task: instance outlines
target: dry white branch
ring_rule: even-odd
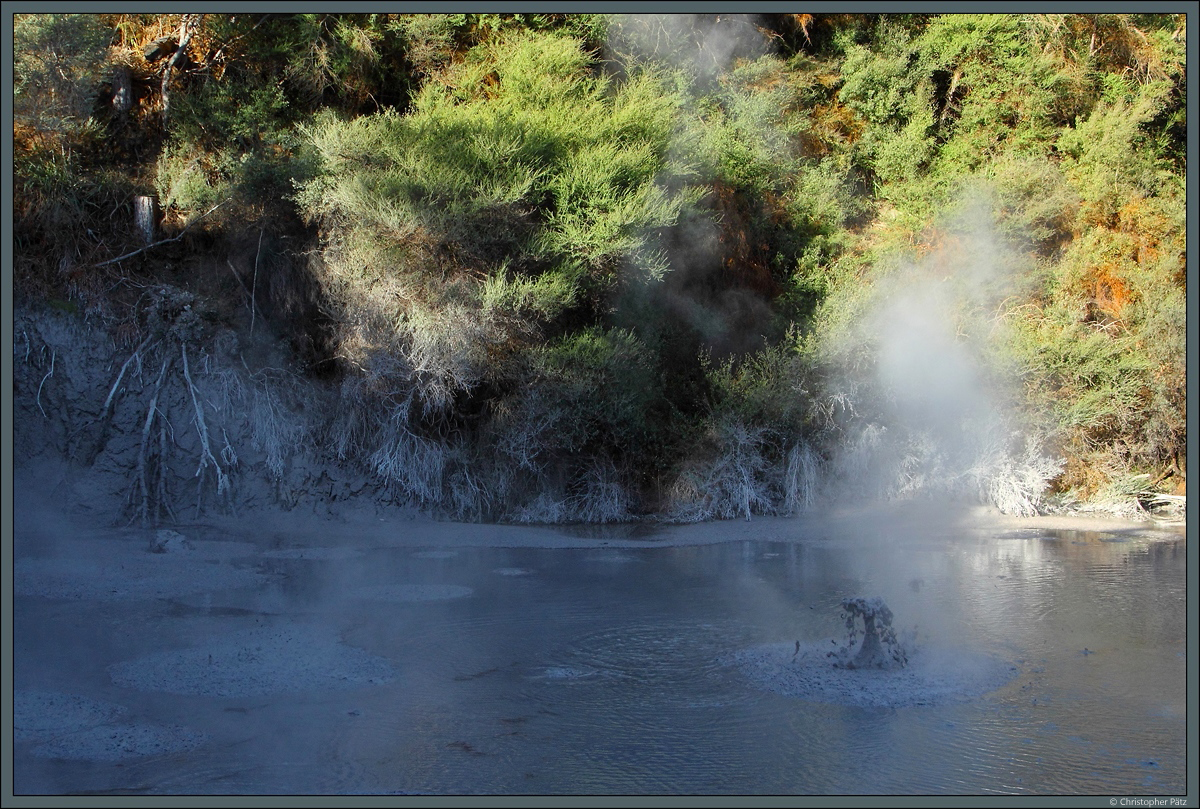
[[[36,401],[37,405],[45,418],[49,418],[46,413],[40,402],[40,395],[46,380],[53,375],[56,356],[56,349],[52,349],[52,357],[49,371],[47,373],[42,379],[37,392]]]
[[[196,389],[190,374],[186,346],[181,344],[181,350],[183,362],[183,371],[196,414],[196,424],[201,443],[201,459],[195,475],[203,484],[202,474],[204,470],[211,462],[217,478],[217,495],[225,494],[230,485],[228,477],[211,450],[206,422],[203,413],[203,409],[198,397]]]
[[[161,86],[161,94],[163,106],[162,114],[164,128],[168,121],[170,100],[169,91],[169,82],[174,69],[186,56],[186,50],[191,38],[203,15],[195,14],[183,14],[180,25],[180,40],[175,52],[165,66]]]
[[[140,365],[140,352],[146,348],[152,338],[147,336],[133,351],[123,364],[112,386],[103,406],[101,417],[102,420],[106,419],[110,411],[111,406],[120,384],[129,365],[137,357]]]

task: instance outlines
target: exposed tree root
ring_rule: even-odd
[[[167,438],[169,422],[163,417],[160,424],[160,439],[156,499],[157,513],[160,517],[164,511],[172,520],[176,519],[175,514],[170,505],[166,483],[168,467],[165,461],[167,454]]]
[[[144,526],[150,524],[150,507],[151,497],[147,474],[147,453],[152,425],[158,410],[158,400],[172,360],[168,354],[164,359],[157,378],[141,433],[136,473],[137,489],[139,498],[135,507],[136,513]],[[158,459],[160,484],[165,464],[165,456],[161,451]],[[158,518],[162,504],[160,499],[155,511],[155,521]],[[160,491],[166,486],[160,485]]]
[[[111,412],[111,407],[125,373],[129,365],[134,359],[138,360],[140,366],[141,358],[140,354],[150,342],[153,337],[146,337],[134,350],[123,364],[115,380],[105,401],[101,416],[102,421],[106,421]]]
[[[46,380],[50,377],[53,376],[56,356],[56,350],[52,350],[52,355],[50,369],[44,377],[39,385],[36,398],[36,403],[43,416],[49,418],[41,405],[40,398],[41,392]]]
[[[87,465],[91,465],[107,443],[111,426],[112,409],[123,378],[131,363],[135,360],[141,368],[142,354],[154,337],[148,335],[134,350],[122,365],[105,401],[100,415],[98,419],[99,430],[90,449],[83,460]]]
[[[207,426],[197,392],[190,374],[186,344],[181,344],[181,352],[183,364],[183,372],[196,415],[195,421],[201,443],[201,459],[195,475],[198,479],[197,506],[197,517],[200,513],[204,479],[203,473],[211,463],[216,477],[218,497],[226,495],[230,489],[230,480],[211,450]]]

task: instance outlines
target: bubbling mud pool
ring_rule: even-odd
[[[736,652],[728,658],[756,686],[785,696],[815,702],[875,708],[891,708],[934,705],[954,701],[966,701],[998,689],[1017,675],[1019,668],[993,656],[959,650],[914,649],[915,639],[902,643],[893,625],[893,614],[882,598],[843,598],[841,608],[848,635],[840,642],[836,639],[816,643],[796,641],[793,649],[785,643],[766,644]]]
[[[689,528],[630,539],[608,536],[570,548],[414,545],[352,535],[334,544],[328,528],[265,548],[195,531],[186,550],[150,555],[144,542],[109,536],[62,540],[57,552],[23,553],[15,565],[14,784],[17,794],[554,794],[1169,793],[1185,788],[1184,541],[1114,533],[1014,532],[868,547],[826,533],[800,534],[793,523],[763,521],[762,538],[688,546]]]
[[[789,643],[767,644],[734,653],[729,659],[756,687],[789,697],[815,702],[871,708],[891,708],[940,705],[949,702],[966,702],[998,689],[1018,675],[1018,666],[987,655],[956,650],[930,650],[914,653],[904,668],[849,668],[834,664],[828,657],[831,642],[802,644],[797,654]]]

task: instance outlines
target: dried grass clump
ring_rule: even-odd
[[[676,521],[685,522],[742,517],[749,521],[754,513],[772,513],[775,509],[770,478],[773,470],[766,453],[770,430],[762,427],[749,427],[740,421],[728,420],[715,426],[709,434],[710,454],[702,460],[695,460],[683,469],[668,492],[668,516]]]
[[[793,445],[787,456],[783,479],[783,510],[790,514],[808,511],[815,506],[820,492],[824,462],[820,455],[807,443],[800,441]]]
[[[1005,446],[996,447],[978,460],[967,473],[967,477],[975,482],[979,499],[1006,514],[1017,516],[1035,516],[1044,510],[1044,496],[1052,480],[1061,473],[1062,461],[1043,454],[1038,436],[1027,437],[1023,455],[1015,458]]]

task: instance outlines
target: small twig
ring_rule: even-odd
[[[272,15],[270,14],[264,14],[260,20],[248,31],[235,37],[222,45],[217,51],[210,61],[215,62],[220,60],[226,48],[236,42],[245,37],[256,29]]]
[[[204,478],[202,474],[203,467],[197,471],[197,499],[195,511],[195,519],[199,519],[202,512],[202,504],[203,484]]]
[[[46,379],[53,375],[56,355],[56,349],[52,349],[52,358],[49,371],[43,378],[39,386],[36,398],[36,402],[44,417],[48,418],[48,416],[40,403],[40,395]]]
[[[239,282],[242,287],[250,298],[247,306],[251,309],[252,317],[251,334],[253,331],[254,312],[258,309],[257,308],[251,289],[247,286],[231,262],[227,259],[227,264]]]
[[[175,520],[175,515],[170,505],[166,488],[167,465],[165,461],[167,454],[167,432],[169,424],[164,414],[160,416],[160,431],[157,491],[156,514],[156,519],[165,512],[171,519]]]
[[[253,298],[249,289],[229,259],[227,259],[226,262],[235,277],[250,298],[247,304],[249,308],[253,311]]]
[[[132,257],[152,248],[180,240],[191,228],[223,205],[230,201],[230,199],[226,199],[216,205],[203,214],[192,221],[176,236],[158,241],[121,256],[101,262],[92,266],[96,268],[119,262]]]
[[[101,416],[102,420],[106,418],[120,383],[129,365],[135,358],[139,359],[140,366],[140,352],[145,348],[152,338],[147,336],[142,342],[125,361],[122,366],[115,381],[112,386],[104,404]]]
[[[229,467],[235,467],[238,463],[238,457],[228,438],[226,430],[222,428],[224,443],[224,447],[221,452],[221,457]]]
[[[257,278],[262,241],[264,230],[260,228],[260,235],[256,254],[253,279],[251,289],[251,317],[250,335],[253,336],[255,321],[256,298]]]

